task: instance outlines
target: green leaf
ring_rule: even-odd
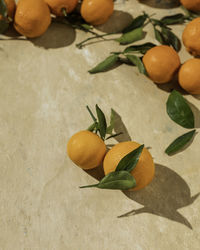
[[[88,30],[90,30],[94,28],[92,26],[85,23],[83,24],[81,24],[81,26],[83,29],[87,31]]]
[[[185,16],[183,14],[179,13],[180,14],[170,15],[172,16],[167,16],[163,17],[160,21],[165,25],[171,25],[175,24],[184,23],[185,19]]]
[[[162,44],[164,44],[164,40],[162,34],[159,30],[154,27],[154,32],[156,40]]]
[[[130,25],[129,25],[121,32],[126,33],[135,29],[143,26],[148,16],[146,14],[142,14],[144,15],[141,15],[135,18]]]
[[[107,126],[107,130],[106,133],[111,135],[114,128],[115,117],[115,113],[113,109],[111,109],[110,124],[108,128]]]
[[[126,48],[125,49],[123,52],[124,53],[128,53],[138,51],[143,54],[144,54],[150,49],[156,46],[156,45],[150,42],[148,42],[143,44],[137,45],[133,45]]]
[[[189,132],[184,134],[176,139],[169,145],[165,151],[166,154],[170,155],[175,153],[181,149],[188,143],[191,141],[196,131],[197,130],[193,130]]]
[[[170,45],[178,52],[179,52],[181,48],[181,44],[180,40],[173,32],[168,29],[163,27],[162,30],[162,34],[164,38],[165,44]]]
[[[5,20],[0,20],[0,34],[2,34],[8,29],[9,25],[9,23]]]
[[[129,172],[125,171],[121,171],[117,172],[112,172],[107,175],[97,184],[85,186],[81,186],[80,188],[86,188],[95,187],[103,189],[109,189],[126,190],[132,188],[136,186],[136,182],[135,179]]]
[[[118,55],[112,54],[114,55],[112,55],[108,57],[103,61],[96,66],[92,69],[88,71],[89,73],[93,74],[101,72],[104,72],[114,66],[117,61],[118,61]]]
[[[159,27],[163,26],[163,24],[160,20],[156,19],[154,19],[152,18],[151,20],[155,28],[155,26],[161,26]]]
[[[138,57],[134,55],[126,55],[127,58],[132,64],[137,66],[139,70],[140,73],[147,75],[147,73],[143,63],[141,59]]]
[[[130,172],[134,169],[137,164],[141,154],[144,147],[144,145],[142,145],[140,146],[131,152],[121,159],[117,166],[115,171],[117,172],[118,171],[122,171],[122,170]]]
[[[194,115],[191,109],[186,100],[178,91],[174,90],[173,90],[169,96],[167,102],[166,106],[169,117],[175,122],[181,126],[185,128],[194,128]]]
[[[0,15],[4,16],[2,17],[7,17],[7,8],[6,4],[4,0],[0,0]]]
[[[138,28],[136,29],[135,29],[129,32],[125,33],[120,37],[121,38],[114,39],[122,45],[124,45],[132,43],[142,39],[144,36],[143,28]]]
[[[98,120],[99,133],[100,133],[102,139],[104,140],[105,138],[107,127],[106,119],[104,114],[100,108],[99,108],[97,104],[96,105],[96,109]]]

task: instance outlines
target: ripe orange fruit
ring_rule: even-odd
[[[188,51],[193,55],[196,56],[200,56],[200,17],[196,18],[188,23],[183,32],[182,37],[183,43]]]
[[[84,19],[87,22],[93,25],[99,25],[105,23],[112,14],[114,9],[114,4],[113,0],[83,0],[82,4],[81,5],[81,15]]]
[[[89,131],[80,131],[72,136],[68,142],[67,147],[67,152],[70,159],[77,165],[83,169],[91,169],[96,167],[100,165],[103,161],[103,159],[106,153],[106,146],[103,140],[97,135]]]
[[[166,83],[172,80],[176,72],[180,66],[180,59],[178,53],[172,48],[168,46],[164,45],[159,45],[161,46],[156,46],[147,51],[143,58],[143,62],[149,77],[152,80],[156,83],[161,84]]]
[[[131,175],[135,178],[136,182],[136,187],[130,190],[138,190],[143,188],[151,182],[154,176],[155,170],[155,168],[153,160],[151,155],[145,147],[142,152],[138,162],[135,168],[132,170]],[[121,159],[126,155],[132,151],[140,146],[137,142],[129,141],[125,142],[122,142],[115,145],[106,155],[104,159],[103,166],[105,174],[106,175],[111,172],[115,171],[116,168]]]
[[[37,37],[43,34],[47,29],[51,22],[51,19],[49,7],[47,5],[44,1],[45,0],[19,0],[17,5],[15,17],[14,22],[14,26],[17,31],[21,34],[27,37],[34,38],[32,37]]]
[[[180,69],[178,75],[179,83],[183,89],[192,94],[200,94],[200,59],[194,58],[192,59],[190,59],[183,64]]]
[[[4,0],[7,7],[7,12],[9,17],[12,18],[14,17],[15,12],[16,8],[16,4],[14,0]]]
[[[194,11],[200,11],[200,0],[180,0],[181,3],[186,9]]]
[[[64,15],[62,9],[65,9],[66,13],[70,13],[74,10],[78,3],[78,0],[45,0],[45,1],[48,5],[50,8],[51,12],[57,16],[62,16]]]

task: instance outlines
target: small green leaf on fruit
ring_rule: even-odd
[[[104,114],[100,108],[99,108],[97,104],[96,105],[96,111],[98,119],[98,123],[99,131],[101,137],[104,141],[105,138],[107,127],[106,119]]]
[[[118,171],[122,171],[122,170],[130,172],[135,168],[139,160],[141,154],[144,147],[144,145],[142,145],[140,146],[134,150],[132,151],[121,159],[117,166],[115,171],[117,172]]]

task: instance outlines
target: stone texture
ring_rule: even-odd
[[[169,143],[185,131],[168,118],[165,109],[169,86],[159,88],[144,76],[139,74],[137,69],[131,66],[123,65],[108,72],[95,75],[90,75],[86,72],[113,51],[118,51],[122,48],[113,41],[93,44],[80,50],[74,46],[89,35],[61,24],[52,24],[46,34],[39,38],[30,40],[0,40],[1,65],[0,70],[0,161],[1,165],[0,178],[0,250],[123,250],[127,249],[142,250],[199,250],[200,234],[200,221],[199,212],[200,206],[199,189],[200,161],[199,148],[200,138],[198,133],[192,144],[184,151],[171,157],[164,154],[164,150]],[[79,130],[87,128],[90,123],[90,118],[85,108],[88,104],[92,109],[97,102],[109,118],[111,106],[118,114],[116,130],[126,131],[118,140],[126,140],[131,138],[149,147],[156,164],[156,177],[148,187],[135,193],[94,189],[80,190],[78,186],[97,182],[92,176],[98,176],[98,169],[87,173],[75,166],[66,156],[66,144],[71,135]],[[179,8],[167,9],[155,9],[142,1],[130,0],[123,4],[116,4],[116,11],[112,20],[98,30],[117,30],[120,23],[124,25],[130,21],[130,14],[135,16],[145,10],[149,13],[156,13],[157,17],[179,12]],[[189,95],[184,96],[193,104],[197,121],[195,126],[199,127],[199,99]],[[149,31],[145,41],[156,42],[151,29],[148,25],[145,29]],[[191,56],[182,48],[180,55],[182,63]],[[184,26],[174,26],[175,33],[180,37]]]

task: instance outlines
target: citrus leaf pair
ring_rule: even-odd
[[[85,188],[96,187],[102,189],[111,189],[126,190],[132,188],[136,186],[136,181],[135,179],[130,173],[135,167],[137,164],[140,156],[145,145],[141,145],[136,149],[131,152],[121,159],[116,168],[115,172],[112,172],[107,175],[97,184],[82,186],[79,188]]]
[[[131,22],[131,24],[126,27],[122,32],[125,33],[129,32],[137,28],[142,27],[147,19],[148,15],[144,13],[144,14],[137,17]]]
[[[168,99],[166,104],[167,112],[170,118],[175,122],[181,126],[189,129],[194,128],[195,124],[194,117],[194,115],[191,109],[186,100],[178,91],[174,90],[173,90]],[[176,139],[169,145],[165,151],[168,155],[174,154],[180,150],[191,141],[194,135],[196,130],[193,130],[180,136]]]
[[[136,182],[134,178],[129,172],[125,171],[121,171],[117,172],[112,172],[107,175],[97,184],[92,185],[82,186],[79,188],[85,188],[96,187],[102,189],[109,189],[126,190],[132,188],[136,186]]]

